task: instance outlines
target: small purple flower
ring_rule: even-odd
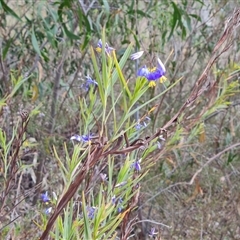
[[[88,76],[86,76],[86,82],[80,86],[83,88],[87,91],[89,91],[90,87],[93,86],[98,86],[98,83],[90,77]]]
[[[107,42],[105,45],[105,51],[108,56],[109,56],[112,51],[115,50],[115,49],[109,46]],[[103,40],[99,39],[96,49],[97,52],[101,52],[102,50],[102,41]]]
[[[105,48],[107,50],[105,50],[108,55],[113,51],[115,50],[115,49],[109,46],[107,42]]]
[[[146,127],[150,121],[151,119],[150,118],[146,116],[144,122],[143,120],[140,124],[140,122],[135,125],[135,129],[138,130],[139,130]]]
[[[149,232],[149,236],[151,237],[155,237],[153,236],[158,234],[158,232],[155,232],[155,227],[152,227],[150,231]]]
[[[112,198],[112,204],[116,204],[116,199],[117,201],[115,194]]]
[[[47,190],[44,194],[41,194],[41,198],[44,203],[46,203],[50,201],[50,199],[48,195],[48,194]]]
[[[121,207],[123,206],[119,206],[117,209],[118,213],[121,213],[123,208]]]
[[[92,220],[94,217],[95,212],[96,208],[95,207],[91,207],[87,206],[87,210],[86,208],[87,212],[88,218]]]
[[[160,135],[159,138],[161,141],[166,141],[166,139],[162,136],[164,135]]]
[[[157,140],[157,145],[158,149],[162,149],[162,144],[158,141]]]
[[[138,52],[137,52],[131,55],[130,58],[132,60],[137,60],[138,59],[143,55],[144,51],[140,51]]]
[[[108,179],[107,174],[100,173],[100,178],[102,182],[107,182],[107,177]]]
[[[117,209],[118,213],[122,212],[123,207],[122,202],[123,204],[123,199],[120,197],[118,200],[118,208]]]
[[[50,207],[45,210],[45,214],[47,214],[47,215],[51,213],[52,209],[52,207]]]
[[[137,172],[141,171],[140,161],[138,161],[140,160],[136,161],[133,163],[131,167],[134,168]]]
[[[86,76],[86,80],[87,78],[86,82],[90,85],[90,84],[97,85],[98,85],[98,83],[90,77],[88,76]]]
[[[79,142],[81,141],[81,136],[76,134],[74,135],[69,139],[71,140],[75,140]]]
[[[79,142],[81,142],[81,141],[85,143],[89,142],[89,140],[90,142],[93,136],[93,134],[85,135],[81,135],[81,136],[76,134],[74,135],[69,139],[71,140],[75,140]]]
[[[138,130],[142,129],[144,126],[142,124],[138,123],[135,125],[135,129]]]
[[[150,120],[151,122],[151,118],[147,116],[145,117],[145,121],[149,122]]]
[[[145,77],[150,83],[149,84],[150,87],[154,87],[156,85],[155,81],[158,80],[162,83],[166,81],[166,76],[165,78],[166,71],[165,67],[159,58],[157,60],[157,66],[151,69],[145,66],[139,69],[137,75],[141,77]]]
[[[91,140],[93,136],[92,134],[88,135],[82,135],[81,137],[83,142],[87,143],[87,142],[91,141]]]
[[[158,141],[157,142],[158,149],[161,149],[162,147],[162,142],[165,142],[167,140],[162,136],[164,135],[160,135],[158,139],[160,140]]]
[[[148,78],[147,77],[149,73],[149,70],[146,66],[145,64],[145,66],[141,68],[138,70],[138,74],[136,75],[141,76]]]
[[[123,201],[121,197],[117,198],[116,198],[115,194],[112,198],[112,204],[114,204],[116,206],[117,210],[118,213],[122,212],[123,206]]]

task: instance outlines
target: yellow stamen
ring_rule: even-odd
[[[159,79],[160,83],[164,83],[166,80],[167,82],[167,78],[164,76],[163,76]]]
[[[102,50],[100,47],[96,47],[95,50],[100,53]]]
[[[155,87],[156,85],[155,81],[150,81],[149,83],[149,87]]]
[[[156,67],[153,68],[148,70],[151,72],[152,72],[156,71]]]

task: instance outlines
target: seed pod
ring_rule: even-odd
[[[28,111],[24,110],[23,109],[20,113],[20,117],[21,116],[23,122],[27,121],[28,117],[29,119],[29,115]]]

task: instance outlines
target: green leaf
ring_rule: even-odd
[[[148,12],[144,11],[138,9],[136,10],[131,10],[126,13],[129,14],[134,15],[132,16],[139,15],[141,17],[146,17],[150,19],[152,18],[152,16],[146,13]]]
[[[185,18],[186,22],[184,25],[186,26],[184,27],[187,27],[189,31],[192,31],[191,22],[191,17],[190,19],[189,15],[185,14]]]
[[[47,31],[46,29],[46,36],[49,42],[51,43],[52,47],[56,48],[57,46],[57,40],[56,42],[55,37],[52,33],[52,31]]]
[[[124,87],[125,91],[126,89],[127,94],[130,99],[132,98],[131,93],[129,89],[126,81],[124,77],[120,66],[118,62],[116,57],[115,52],[113,52],[113,56],[115,65],[117,70],[118,75],[121,82]]]
[[[66,25],[67,24],[62,23],[62,24],[64,31],[68,38],[70,38],[72,40],[78,40],[79,38],[79,36],[75,35],[73,32],[69,31]]]
[[[89,219],[88,217],[86,207],[87,209],[85,199],[84,192],[82,192],[82,208],[83,212],[84,226],[84,239],[92,239],[92,235],[91,232]]]
[[[69,1],[63,1],[59,7],[57,13],[58,11],[58,16],[61,23],[63,27],[65,33],[68,38],[72,40],[78,40],[79,38],[79,36],[75,35],[73,32],[69,31],[66,25],[63,20],[63,10],[65,7],[70,8],[71,6],[71,2]]]
[[[229,152],[227,161],[227,165],[229,165],[232,161],[233,163],[233,161],[238,155],[239,154],[234,154],[231,152]]]
[[[201,22],[201,17],[199,15],[193,14],[189,14],[189,16],[190,16],[196,19],[196,20]]]
[[[172,1],[171,3],[173,7],[174,13],[173,11],[172,26],[171,31],[168,38],[169,40],[170,38],[173,34],[175,28],[178,22],[181,21],[181,15],[180,11],[175,3]]]
[[[0,0],[0,3],[2,8],[6,13],[11,15],[21,22],[22,22],[21,18],[19,18],[19,16],[9,7],[8,6],[3,0]]]
[[[84,41],[81,47],[81,50],[84,50],[87,46],[91,38],[92,32],[91,23],[91,19],[84,15],[83,16],[84,24],[84,28],[87,32],[86,31]]]
[[[119,63],[119,65],[121,69],[125,66],[126,62],[128,59],[132,51],[133,46],[132,45],[131,43],[126,50]],[[117,69],[115,69],[112,75],[112,78],[113,84],[116,82],[118,75]]]
[[[120,214],[113,219],[106,225],[104,225],[102,229],[99,232],[99,236],[103,235],[104,233],[108,232],[107,235],[103,236],[106,238],[104,239],[109,239],[110,237],[116,229],[119,226],[125,215],[128,210],[126,211],[125,212]]]
[[[32,27],[32,32],[31,36],[32,44],[34,49],[37,53],[40,57],[41,56],[41,52],[36,38],[34,30],[34,27]]]
[[[102,81],[100,74],[100,72],[97,62],[96,57],[94,51],[94,50],[91,46],[91,57],[93,64],[94,71],[96,80],[98,84],[98,87],[100,96],[102,103],[106,102],[104,100],[104,91]]]
[[[11,75],[11,80],[13,81],[14,87],[10,94],[10,95],[7,96],[7,99],[13,97],[19,89],[23,84],[25,82],[29,79],[30,76],[26,78],[19,77],[19,78],[14,80],[14,77],[12,73]]]
[[[13,41],[13,40],[11,37],[10,40],[7,41],[6,45],[3,50],[3,60],[5,60],[7,53]]]
[[[110,13],[110,8],[107,0],[103,0],[104,8],[105,8],[105,12],[107,15],[107,17]]]

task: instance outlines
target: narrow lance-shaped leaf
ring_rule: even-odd
[[[82,209],[83,213],[84,225],[84,239],[90,239],[92,238],[91,234],[90,225],[89,219],[87,214],[86,205],[84,192],[82,192]]]
[[[21,18],[19,18],[19,16],[9,7],[8,6],[3,0],[0,0],[1,7],[3,8],[4,12],[5,12],[11,15],[17,19],[18,20],[22,22]]]
[[[131,94],[126,81],[124,77],[120,66],[118,62],[114,51],[113,54],[115,64],[120,81],[121,79],[122,86],[123,84],[125,91],[126,89],[127,94],[130,99],[132,98]]]
[[[40,57],[41,56],[41,52],[35,35],[34,27],[32,27],[32,32],[31,36],[32,44],[34,49],[37,53]]]

